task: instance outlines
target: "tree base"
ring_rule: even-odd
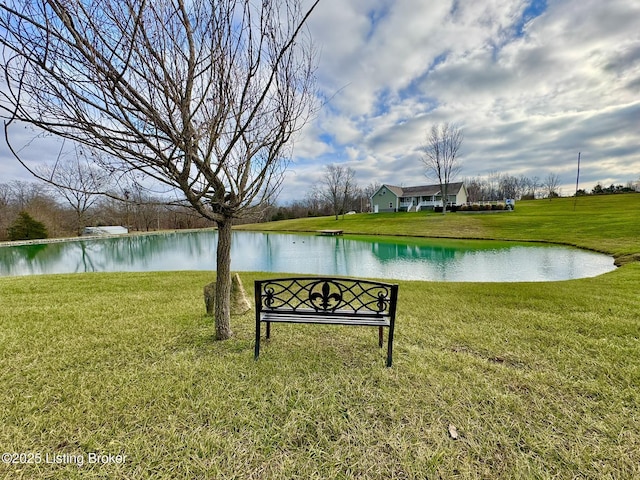
[[[251,310],[251,303],[248,299],[241,280],[237,272],[232,275],[231,296],[231,315],[241,315]],[[206,310],[206,314],[209,316],[214,316],[215,306],[215,292],[216,282],[208,283],[204,288],[204,298]]]

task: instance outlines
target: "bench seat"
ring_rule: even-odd
[[[302,323],[332,324],[337,325],[342,325],[390,327],[390,319],[372,317],[358,317],[334,315],[329,316],[313,314],[287,313],[274,313],[264,312],[261,317],[262,322]]]

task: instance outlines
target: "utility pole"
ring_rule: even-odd
[[[578,155],[577,177],[576,182],[576,190],[574,198],[574,210],[575,212],[578,193],[579,183],[580,163],[581,152],[579,152]]]

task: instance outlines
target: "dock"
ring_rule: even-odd
[[[339,236],[343,234],[343,230],[321,230],[317,232],[321,235],[328,236]]]

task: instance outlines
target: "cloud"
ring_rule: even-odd
[[[582,151],[582,179],[589,188],[598,181],[623,183],[640,177],[640,140],[636,131],[640,122],[640,102],[637,97],[640,74],[640,4],[632,1],[514,1],[510,0],[435,2],[408,1],[388,2],[340,2],[333,0],[322,3],[311,28],[315,39],[325,45],[320,66],[322,89],[339,91],[332,100],[330,111],[317,121],[322,125],[331,125],[334,159],[340,159],[356,169],[361,185],[376,181],[397,184],[419,183],[424,172],[420,162],[420,148],[430,124],[453,120],[463,126],[465,134],[461,158],[463,176],[485,175],[494,172],[543,177],[551,172],[558,173],[566,186],[575,185],[576,156]],[[344,142],[335,132],[345,126]]]
[[[340,163],[354,168],[361,186],[374,182],[409,185],[426,182],[419,152],[431,124],[447,121],[457,122],[464,128],[465,139],[461,150],[462,178],[497,172],[543,178],[550,172],[559,174],[566,194],[574,190],[577,153],[581,152],[581,187],[590,188],[597,182],[622,183],[640,178],[640,98],[640,3],[623,0],[484,0],[456,0],[445,2],[414,0],[322,0],[310,18],[309,29],[319,50],[318,81],[323,108],[296,140],[293,161],[285,179],[281,201],[299,199],[320,179],[324,164]],[[1,176],[13,174],[12,160],[2,151]]]

